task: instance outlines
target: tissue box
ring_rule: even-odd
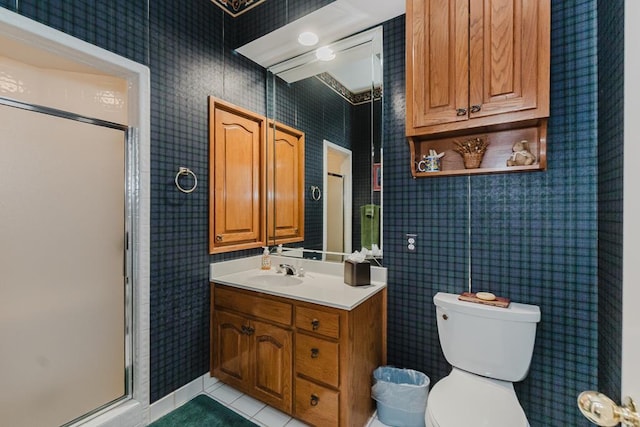
[[[360,263],[349,260],[344,261],[344,283],[353,286],[370,285],[370,261],[365,261]]]

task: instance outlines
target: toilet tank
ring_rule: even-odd
[[[458,294],[438,293],[434,297],[434,303],[436,307],[437,325],[442,349],[445,357],[451,365],[460,369],[490,378],[513,382],[523,380],[528,373],[534,346],[537,324],[540,320],[540,311],[538,306],[515,303],[511,303],[508,308],[503,308],[458,300]]]

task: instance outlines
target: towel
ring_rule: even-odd
[[[372,249],[373,244],[380,246],[379,241],[380,206],[371,204],[361,206],[360,210],[361,216],[361,246],[368,249]]]
[[[364,215],[369,218],[373,218],[375,215],[375,211],[376,205],[365,205],[363,206],[364,210]]]

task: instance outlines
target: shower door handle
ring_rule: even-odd
[[[593,423],[599,426],[616,426],[621,422],[624,426],[635,427],[640,427],[640,415],[637,411],[635,403],[630,397],[626,397],[622,406],[618,406],[615,402],[605,395],[596,391],[585,391],[580,394],[577,400],[578,406],[582,414]]]

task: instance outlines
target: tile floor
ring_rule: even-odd
[[[214,379],[215,382],[209,384],[203,392],[261,427],[305,427],[307,425],[259,401],[248,396],[221,382]],[[367,427],[387,427],[381,422],[374,416],[369,422]]]

